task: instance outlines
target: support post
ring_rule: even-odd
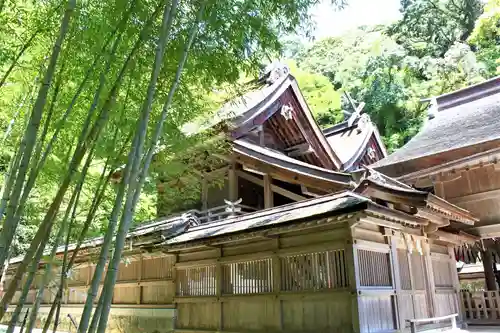
[[[485,278],[486,283],[486,287],[488,291],[494,291],[498,290],[498,288],[493,268],[494,263],[493,258],[491,251],[487,250],[486,251],[482,251],[483,263]]]
[[[348,271],[349,283],[349,288],[351,291],[351,304],[352,326],[352,333],[359,333],[360,331],[359,299],[359,295],[358,294],[360,286],[359,271],[358,250],[356,245],[356,241],[353,236],[354,228],[349,227],[349,231],[350,235],[346,241],[345,252],[345,257]]]
[[[276,251],[272,258],[272,290],[275,296],[275,303],[276,309],[275,313],[277,313],[276,320],[277,320],[276,325],[278,331],[283,331],[283,319],[282,302],[279,297],[281,290],[281,271],[280,258],[278,254],[280,247],[280,240],[278,236],[275,241],[275,247]]]
[[[260,146],[265,147],[265,134],[264,130],[263,125],[260,125],[258,130],[259,136],[259,142]]]
[[[136,302],[137,304],[141,304],[142,302],[142,293],[143,289],[140,283],[142,279],[143,265],[143,257],[142,253],[138,255],[140,256],[139,260],[139,266],[137,279],[138,285],[138,291],[136,297]]]
[[[396,236],[394,231],[387,228],[386,227],[385,234],[389,232],[391,236],[388,237],[388,243],[390,246],[390,254],[393,277],[392,281],[396,296],[395,302],[396,306],[395,314],[397,319],[396,321],[397,325],[396,329],[404,328],[404,322],[405,318],[402,318],[399,313],[399,308],[401,303],[401,286],[400,271],[397,251],[398,239]]]
[[[422,245],[426,275],[426,281],[427,281],[426,285],[428,297],[430,316],[437,316],[437,309],[436,290],[434,276],[432,261],[430,246],[427,238]]]
[[[274,207],[274,201],[272,187],[272,178],[269,174],[265,174],[267,175],[264,175],[264,187],[263,185],[264,191],[264,204],[265,208],[270,208]]]
[[[229,200],[233,202],[237,201],[238,199],[238,177],[236,173],[236,163],[233,162],[230,167],[228,174],[229,195]]]
[[[222,331],[223,329],[223,301],[221,297],[222,296],[223,286],[223,281],[222,274],[223,276],[222,267],[220,260],[222,258],[223,252],[222,248],[218,248],[218,257],[216,265],[215,275],[216,281],[216,293],[219,311],[219,316],[218,331]]]

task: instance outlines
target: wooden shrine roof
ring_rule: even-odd
[[[453,204],[431,193],[425,191],[421,191],[372,169],[367,168],[358,185],[354,191],[363,195],[380,199],[397,204],[404,204],[421,211],[415,213],[422,216],[439,215],[442,219],[446,219],[469,225],[472,225],[479,220],[471,215],[468,211]]]
[[[380,204],[370,197],[346,190],[341,192],[318,197],[242,215],[231,216],[221,220],[200,224],[195,215],[184,214],[158,220],[138,226],[130,230],[127,236],[125,251],[140,251],[144,250],[152,251],[156,248],[170,250],[201,246],[215,241],[221,243],[255,237],[265,237],[275,233],[280,233],[302,228],[318,227],[324,223],[334,223],[351,218],[356,214],[360,213],[377,223],[396,230],[413,230],[412,232],[420,233],[422,228],[430,223],[426,218],[391,208]],[[82,244],[80,256],[91,255],[97,253],[103,242],[103,236],[86,241]],[[15,264],[21,261],[22,257],[11,258],[10,263]],[[64,245],[57,249],[58,254],[64,253]],[[465,242],[469,240],[463,237],[455,241]],[[74,251],[75,245],[71,244],[68,251]],[[447,233],[442,232],[445,236],[450,237]],[[421,191],[415,191],[419,196]]]
[[[345,192],[302,201],[249,214],[238,216],[221,221],[191,228],[185,233],[179,235],[165,241],[163,245],[174,245],[199,240],[218,237],[237,233],[254,231],[259,229],[280,226],[291,222],[309,220],[317,218],[338,215],[344,213],[354,212],[359,208],[365,208],[370,199],[360,196],[346,190]]]
[[[313,165],[290,157],[278,151],[260,146],[244,140],[234,140],[233,151],[236,153],[238,161],[244,164],[249,164],[279,178],[286,178],[292,182],[298,182],[302,184],[322,189],[327,189],[340,186],[345,188],[349,187],[352,180],[351,175],[347,173],[337,172]]]
[[[342,170],[351,170],[355,162],[361,157],[371,137],[375,136],[379,146],[381,156],[386,157],[387,153],[377,128],[371,121],[367,114],[361,114],[353,120],[351,119],[335,125],[323,131],[329,144],[334,149],[342,164]]]
[[[500,86],[500,76],[482,83],[452,93],[440,96],[435,99],[431,117],[424,125],[420,132],[405,145],[387,157],[370,166],[390,176],[397,177],[423,169],[439,165],[498,147],[500,143]]]

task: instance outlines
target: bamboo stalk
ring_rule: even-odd
[[[182,55],[177,68],[174,81],[171,86],[167,99],[164,105],[160,119],[156,126],[151,145],[147,154],[141,173],[136,173],[140,178],[138,181],[132,169],[132,180],[127,197],[127,199],[117,235],[115,243],[115,249],[112,260],[108,269],[104,286],[107,289],[97,331],[99,333],[104,333],[106,329],[112,300],[112,289],[116,281],[117,271],[120,262],[126,235],[128,231],[142,187],[155,149],[162,130],[163,124],[166,119],[167,113],[180,80],[181,74],[195,36],[198,30],[198,26],[205,8],[205,3],[203,3],[198,11],[196,19],[191,30]],[[145,127],[142,132],[139,132],[141,136],[145,136]],[[133,162],[138,167],[139,164],[138,159]],[[141,146],[139,141],[138,153],[141,151]],[[132,147],[131,154],[136,153]],[[137,129],[141,130],[141,123]],[[147,116],[144,116],[145,120],[147,120]],[[137,158],[141,155],[135,155]]]
[[[89,322],[93,306],[93,302],[97,294],[101,278],[107,259],[113,236],[115,226],[116,226],[121,209],[127,183],[130,176],[130,168],[128,162],[124,171],[124,176],[118,190],[110,217],[107,230],[100,253],[99,258],[90,287],[88,291],[88,294],[77,332],[86,332]],[[161,6],[157,6],[154,12],[140,33],[140,35],[123,66],[122,73],[128,64],[144,41],[149,35],[151,26],[154,20],[161,10]]]
[[[36,178],[43,167],[47,158],[51,152],[54,144],[57,139],[59,134],[62,129],[64,124],[71,113],[76,102],[83,90],[87,82],[95,68],[99,60],[104,53],[107,47],[119,29],[123,28],[126,22],[122,19],[103,46],[100,53],[95,58],[92,64],[87,71],[84,77],[63,116],[59,121],[57,125],[54,133],[37,165],[33,167],[27,181],[23,191],[23,195],[21,199],[20,204],[15,213],[12,224],[14,225],[13,232],[15,232],[15,230],[24,210],[24,205],[35,183]],[[93,110],[95,109],[96,103],[94,102],[91,107],[91,111],[89,112],[84,126],[89,124]],[[102,83],[96,94],[94,100],[99,96],[102,89]],[[86,136],[88,132],[83,130],[80,138]],[[118,45],[114,45],[114,51]],[[6,237],[11,238],[10,234]],[[34,160],[37,161],[38,157]]]
[[[24,146],[23,150],[23,154],[14,188],[10,197],[7,209],[7,217],[4,222],[2,230],[0,233],[0,265],[4,263],[11,245],[13,236],[17,226],[14,219],[8,217],[13,216],[18,206],[21,193],[36,140],[37,135],[48,93],[52,80],[63,42],[66,36],[74,9],[76,5],[76,0],[69,0],[61,24],[59,35],[54,45],[48,66],[34,106],[33,107],[29,123],[20,146]],[[0,309],[0,319],[3,318],[5,304],[2,304],[2,309]]]
[[[48,239],[48,236],[44,241],[39,247],[31,264],[30,271],[25,281],[24,285],[22,289],[21,294],[8,326],[7,333],[13,333],[16,326],[23,307],[32,284],[36,273],[38,269],[38,263],[42,257],[44,249]]]
[[[35,39],[45,28],[45,24],[36,30],[24,44],[16,55],[11,64],[5,73],[0,80],[0,89],[4,85],[8,77],[17,64],[19,60],[24,54],[31,45]],[[47,16],[49,18],[57,11],[61,8],[60,4],[49,12]],[[2,12],[2,8],[5,0],[0,0],[0,13]]]

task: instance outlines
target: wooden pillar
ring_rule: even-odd
[[[177,327],[178,307],[177,298],[178,292],[177,287],[178,289],[177,275],[178,263],[179,259],[177,254],[175,254],[173,259],[172,272],[173,296],[172,298],[175,309],[173,321],[173,329],[175,330]]]
[[[425,269],[426,275],[426,282],[427,280],[426,286],[427,290],[426,291],[428,296],[427,298],[429,306],[430,314],[428,314],[432,317],[436,317],[437,315],[436,293],[436,289],[434,280],[434,276],[430,246],[427,238],[422,245],[422,247],[424,258]]]
[[[263,125],[260,125],[258,130],[259,132],[259,142],[260,146],[265,147],[265,135]]]
[[[395,234],[395,231],[389,229],[385,229],[384,232],[387,236],[389,233],[388,239],[388,243],[390,246],[390,254],[392,270],[392,282],[394,290],[395,290],[396,298],[395,302],[396,306],[396,312],[395,314],[397,319],[396,321],[397,325],[396,329],[404,328],[405,325],[404,320],[407,318],[402,318],[399,314],[399,309],[402,303],[401,296],[401,287],[400,270],[398,258],[397,248],[398,242],[398,238]]]
[[[238,199],[238,177],[236,173],[236,163],[233,162],[230,167],[228,174],[229,195],[229,200],[233,202],[237,201]]]
[[[139,266],[137,280],[138,284],[137,289],[138,287],[136,298],[136,302],[137,304],[141,304],[142,302],[142,289],[143,289],[141,285],[142,276],[143,268],[143,255],[141,254],[139,254],[140,258],[139,259]]]
[[[276,251],[272,258],[272,290],[275,296],[275,303],[276,311],[275,309],[276,317],[276,327],[279,331],[283,331],[283,319],[282,302],[280,298],[281,288],[281,271],[280,258],[278,253],[280,248],[280,240],[278,236],[275,241],[275,245]]]
[[[224,327],[223,326],[223,302],[221,296],[222,296],[223,284],[223,277],[222,266],[220,260],[223,254],[223,252],[222,248],[218,248],[218,259],[216,265],[215,277],[216,279],[216,295],[218,304],[219,312],[219,318],[218,331],[222,331]]]
[[[266,174],[265,176],[264,174],[264,187],[263,185],[264,193],[264,207],[266,208],[270,208],[274,207],[273,193],[272,188],[272,178],[270,175]]]
[[[349,282],[351,293],[351,306],[352,328],[352,333],[359,333],[360,331],[359,299],[360,296],[358,295],[360,286],[359,274],[358,257],[358,250],[356,245],[356,241],[353,236],[354,228],[349,226],[350,235],[349,235],[345,245],[345,258],[348,271]]]
[[[492,252],[488,250],[486,251],[482,251],[483,263],[485,277],[486,285],[487,290],[491,291],[495,291],[498,290],[498,286],[496,282],[493,266],[494,264],[493,257],[491,253]]]
[[[460,284],[457,269],[453,269],[456,267],[456,261],[454,249],[452,246],[448,246],[448,250],[450,257],[450,265],[453,282],[454,288],[457,296],[456,299],[458,303],[457,305],[457,309],[459,309],[458,316],[458,318],[460,322],[464,322],[465,320],[465,310],[461,295]]]
[[[202,177],[201,192],[201,197],[202,207],[202,211],[206,211],[208,208],[208,182],[207,177],[204,173]]]

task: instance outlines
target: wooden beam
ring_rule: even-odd
[[[285,153],[290,157],[296,157],[311,153],[315,153],[314,149],[313,149],[309,143],[304,143],[294,146],[290,147],[285,150]]]
[[[493,238],[500,237],[500,224],[493,224],[491,225],[483,226],[471,228],[466,230],[467,232],[472,231],[476,234],[482,238]]]
[[[274,184],[270,184],[271,191],[275,193],[277,193],[283,196],[295,201],[300,201],[308,199],[308,198],[295,193],[280,187],[279,186]],[[246,172],[239,170],[237,170],[237,175],[242,178],[260,186],[264,187],[264,180],[257,177]]]
[[[274,207],[274,201],[272,187],[272,178],[270,175],[266,174],[264,177],[263,181],[264,197],[264,207],[266,208],[270,208]]]
[[[450,203],[457,205],[467,203],[478,201],[481,201],[491,199],[500,199],[500,189],[496,189],[494,190],[488,191],[467,195],[460,197],[453,198],[447,199]]]

